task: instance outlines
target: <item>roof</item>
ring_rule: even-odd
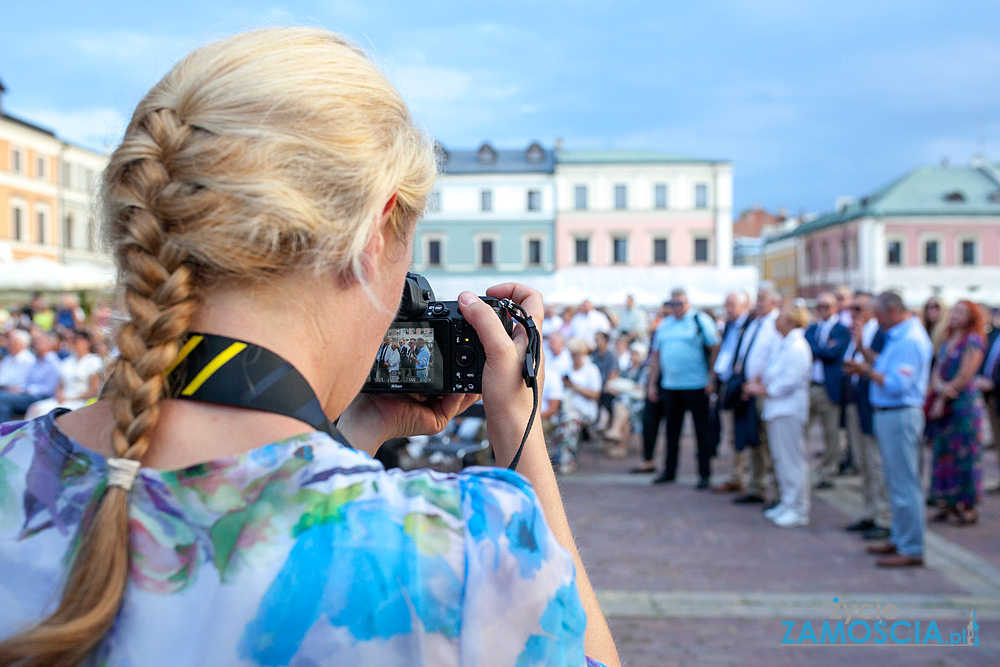
[[[56,136],[53,131],[33,124],[29,122],[2,112],[0,112],[0,120],[4,120],[9,121],[35,131],[41,132],[47,135],[54,137]]]
[[[963,216],[1000,216],[1000,172],[995,166],[979,158],[972,165],[959,167],[945,166],[917,168],[858,201],[848,205],[838,211],[825,214],[789,232],[769,238],[769,242],[806,234],[866,217]]]
[[[555,150],[542,148],[539,144],[532,144],[526,148],[510,149],[495,149],[487,142],[475,150],[449,150],[439,146],[438,150],[441,172],[447,174],[517,173],[536,173],[553,174],[555,166]]]
[[[561,164],[651,164],[706,163],[728,162],[728,160],[715,160],[695,158],[647,150],[624,150],[568,150],[558,151],[557,162]]]

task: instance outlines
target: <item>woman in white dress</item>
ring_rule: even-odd
[[[808,311],[802,305],[793,305],[783,309],[775,324],[780,337],[760,381],[752,381],[743,389],[747,395],[764,396],[762,418],[766,423],[770,449],[780,490],[780,503],[764,513],[778,527],[808,526],[810,505],[809,467],[806,459],[803,427],[808,416],[809,402],[808,397],[812,359],[811,349],[803,334],[803,328],[809,323]]]
[[[103,360],[93,352],[92,336],[86,330],[78,329],[71,332],[66,339],[71,352],[70,356],[63,360],[60,366],[61,379],[54,398],[42,400],[32,404],[24,414],[27,421],[44,415],[59,407],[74,410],[97,398],[100,389]]]

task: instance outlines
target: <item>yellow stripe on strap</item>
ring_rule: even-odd
[[[192,381],[181,393],[183,396],[190,396],[195,392],[220,368],[248,346],[244,343],[234,343],[212,360]]]
[[[194,349],[203,339],[203,336],[199,335],[193,335],[181,349],[176,357],[173,361],[167,368],[164,373],[165,375],[169,375]]]

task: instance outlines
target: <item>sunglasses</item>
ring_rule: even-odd
[[[853,312],[863,312],[864,309],[860,306],[854,305],[855,306],[851,306],[850,310]]]

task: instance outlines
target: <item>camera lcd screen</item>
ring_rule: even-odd
[[[365,388],[406,389],[411,388],[415,392],[444,391],[444,361],[439,343],[440,337],[435,335],[435,328],[448,323],[421,321],[397,321],[391,325],[378,351]]]

